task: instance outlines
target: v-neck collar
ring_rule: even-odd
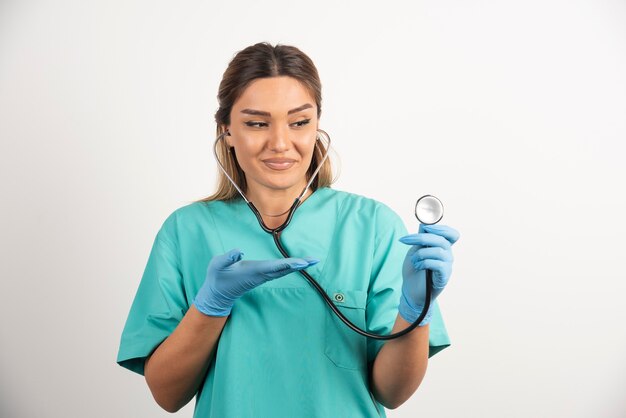
[[[339,209],[336,202],[328,198],[334,193],[332,189],[325,187],[316,190],[297,208],[289,225],[281,234],[281,241],[284,247],[291,257],[313,257],[321,261],[319,263],[307,269],[315,278],[320,277],[324,269],[334,234]],[[270,234],[264,231],[259,224],[256,217],[243,199],[239,198],[235,201],[228,202],[234,212],[235,217],[232,221],[241,223],[249,233],[275,247]]]
[[[316,189],[306,200],[304,200],[296,210],[289,226],[287,226],[286,230],[290,229],[292,223],[296,222],[298,217],[304,212],[319,209],[319,201],[325,199],[323,198],[333,191],[327,187]],[[244,221],[247,223],[256,224],[258,228],[261,228],[256,217],[241,196],[235,200],[228,202],[224,202],[230,204],[236,212],[240,221]]]

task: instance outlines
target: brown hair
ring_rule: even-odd
[[[321,82],[316,68],[312,60],[296,47],[279,44],[275,46],[264,42],[250,46],[237,53],[231,61],[223,75],[217,96],[219,107],[215,115],[217,125],[216,136],[224,134],[224,127],[230,124],[230,116],[233,105],[252,81],[261,78],[287,76],[297,79],[309,92],[315,100],[317,107],[317,117],[321,117]],[[225,169],[239,187],[245,192],[247,188],[244,173],[238,163],[234,152],[229,152],[226,141],[222,140],[217,145],[217,154]],[[229,200],[238,197],[239,193],[224,174],[219,169],[217,190],[214,194],[198,201]],[[333,181],[331,164],[330,159],[326,159],[311,186],[313,190],[330,185]],[[310,166],[306,173],[308,181],[326,152],[325,145],[321,141],[317,141]]]

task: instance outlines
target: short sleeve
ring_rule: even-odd
[[[401,267],[409,247],[399,242],[399,238],[407,234],[406,229],[401,219],[388,207],[382,205],[378,209],[376,216],[377,225],[376,230],[375,247],[366,309],[367,327],[370,332],[384,335],[390,333],[396,320],[401,293],[402,279]],[[443,349],[449,346],[450,342],[437,301],[432,306],[433,310],[429,330],[429,358]],[[386,341],[368,339],[367,344],[368,363],[373,361]]]
[[[188,309],[182,277],[180,270],[175,235],[172,230],[175,223],[173,214],[165,222],[155,238],[143,275],[130,310],[122,335],[117,360],[118,364],[139,374],[143,374],[145,360],[175,329]]]

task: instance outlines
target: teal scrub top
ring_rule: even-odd
[[[374,399],[369,386],[369,363],[373,362],[384,342],[367,339],[347,328],[328,308],[312,286],[299,273],[293,273],[252,289],[237,300],[223,330],[206,377],[196,397],[195,418],[223,417],[385,417],[384,408]],[[377,334],[389,334],[397,316],[402,280],[401,269],[408,247],[397,240],[407,232],[401,219],[384,204],[365,197],[322,187],[314,192],[297,210],[290,224],[282,233],[281,240],[291,257],[312,256],[321,261],[306,270],[318,281],[342,312],[357,325]],[[142,278],[123,331],[117,361],[122,366],[143,375],[144,360],[175,330],[204,281],[210,258],[234,248],[242,249],[246,260],[281,259],[271,235],[260,228],[256,218],[241,198],[230,201],[195,202],[175,210],[165,221],[157,234]],[[436,302],[430,328],[430,357],[451,343]]]

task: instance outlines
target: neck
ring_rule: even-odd
[[[265,224],[270,228],[275,228],[281,225],[286,221],[289,211],[295,200],[301,194],[302,188],[291,190],[265,190],[260,193],[253,190],[249,190],[247,198],[251,201],[260,213]],[[303,202],[312,192],[309,187],[302,198]]]

